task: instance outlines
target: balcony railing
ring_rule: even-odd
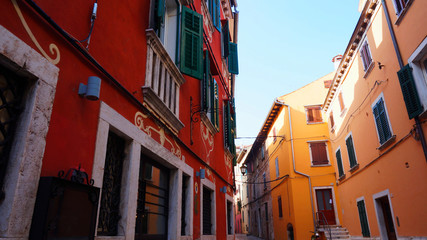
[[[145,84],[142,88],[144,97],[144,100],[153,111],[157,114],[176,132],[180,131],[185,125],[179,120],[179,93],[180,87],[185,81],[185,80],[177,67],[170,57],[160,40],[152,29],[146,29],[147,45],[147,58],[146,69]]]

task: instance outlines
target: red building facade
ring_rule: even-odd
[[[234,226],[232,205],[235,123],[234,98],[234,80],[238,73],[237,52],[237,14],[235,0],[193,0],[98,1],[2,0],[0,19],[0,81],[2,106],[0,110],[1,160],[0,238],[29,239],[44,239],[85,236],[114,239],[222,239],[233,238]],[[43,186],[64,181],[60,191],[43,192]],[[82,178],[88,190],[68,182]],[[87,210],[83,205],[74,206],[79,200],[89,202]],[[84,217],[79,211],[92,213]],[[48,204],[42,210],[43,198]],[[60,227],[70,225],[71,230]]]

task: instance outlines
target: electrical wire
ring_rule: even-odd
[[[359,106],[351,113],[346,122],[343,128],[344,130],[348,125],[355,112],[359,110],[360,108],[365,102],[375,88],[375,87],[380,85],[384,82],[389,80],[380,80],[382,81],[376,80],[374,84]],[[340,138],[341,136],[345,131],[341,131],[334,139],[330,138],[331,141],[334,142]]]

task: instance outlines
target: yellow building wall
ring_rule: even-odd
[[[383,192],[388,191],[395,229],[398,237],[427,236],[426,222],[427,216],[427,168],[420,142],[415,140],[412,136],[408,136],[415,122],[408,117],[397,74],[400,68],[396,56],[382,5],[380,5],[374,13],[366,34],[375,66],[369,73],[365,74],[359,53],[355,56],[341,85],[337,90],[331,105],[325,115],[333,111],[336,127],[335,132],[330,135],[333,151],[333,158],[336,162],[335,152],[340,146],[344,171],[346,175],[345,179],[339,182],[338,190],[341,201],[342,224],[347,228],[352,236],[362,236],[356,199],[364,197],[371,236],[376,237],[380,236],[378,217],[375,207],[374,195]],[[427,30],[426,18],[427,14],[427,1],[413,1],[411,6],[398,24],[392,1],[386,0],[391,21],[394,26],[397,40],[405,64],[412,53],[426,36]],[[383,150],[376,149],[380,146],[371,105],[383,93],[393,136],[396,135],[396,140],[392,143],[397,147],[387,147]],[[351,132],[352,135],[359,168],[351,173],[345,139]],[[341,113],[337,95],[341,90],[347,110]],[[385,66],[381,70],[378,66],[378,62]],[[424,132],[427,129],[424,123]],[[375,81],[380,83],[377,87]]]
[[[307,119],[305,110],[305,106],[316,105],[321,105],[328,90],[324,86],[324,81],[332,78],[335,73],[331,73],[291,93],[278,98],[278,100],[290,105],[294,151],[296,170],[303,173],[311,176],[312,188],[310,188],[308,178],[294,172],[292,158],[292,147],[291,132],[289,126],[288,106],[284,106],[278,115],[272,129],[276,127],[276,135],[284,136],[283,139],[277,138],[275,142],[273,137],[268,137],[266,141],[267,152],[272,153],[269,157],[270,173],[271,179],[276,179],[276,173],[275,158],[279,157],[279,168],[280,176],[289,175],[289,178],[272,190],[272,206],[275,236],[276,239],[287,239],[287,227],[289,223],[293,225],[295,239],[309,239],[314,230],[313,215],[312,207],[317,210],[315,191],[316,187],[331,188],[335,197],[334,202],[336,206],[336,220],[339,225],[340,217],[338,195],[335,183],[335,174],[333,157],[331,145],[328,140],[329,134],[325,116],[323,116],[324,123],[312,124],[307,124]],[[317,141],[326,141],[328,148],[328,152],[330,166],[312,167],[309,145],[309,141]],[[281,196],[283,216],[279,219],[278,196]],[[273,130],[271,130],[269,136],[273,136]],[[311,197],[313,197],[313,203],[311,203]],[[272,188],[276,185],[272,183]]]

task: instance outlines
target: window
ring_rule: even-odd
[[[229,28],[229,24],[228,20],[226,20],[222,28],[221,33],[221,39],[222,39],[221,43],[222,57],[226,60],[229,55],[229,47],[230,37]]]
[[[357,162],[354,145],[353,140],[353,138],[351,134],[346,138],[346,145],[349,159],[350,167],[351,168],[352,168],[358,165]]]
[[[279,170],[279,163],[278,158],[277,156],[275,160],[276,173],[276,177],[277,179],[280,175]]]
[[[263,176],[264,190],[268,189],[267,188],[266,178],[266,174],[264,171]]]
[[[261,159],[264,160],[265,158],[265,147],[264,142],[261,147]]]
[[[332,130],[335,129],[335,124],[333,114],[333,113],[331,110],[329,117],[330,127]]]
[[[176,0],[156,0],[154,5],[153,12],[154,17],[152,20],[152,27],[155,31],[160,40],[171,58],[175,62],[177,62],[176,52],[178,40],[177,37],[179,16],[179,6]]]
[[[275,142],[277,140],[276,129],[277,128],[273,127],[273,142]]]
[[[321,165],[325,165],[329,164],[329,162],[327,150],[327,146],[326,142],[310,142],[309,145],[309,149],[311,156],[312,167],[313,166]]]
[[[372,106],[373,114],[377,130],[378,138],[381,145],[383,144],[392,137],[392,132],[391,130],[387,112],[382,93],[379,98],[377,100]]]
[[[203,206],[202,211],[202,231],[203,235],[215,235],[214,228],[214,221],[215,211],[213,210],[214,200],[214,192],[210,189],[204,186],[203,188],[202,195],[202,201]]]
[[[226,200],[227,218],[227,235],[232,235],[233,233],[233,206],[232,201],[230,201]]]
[[[338,96],[339,103],[340,105],[340,109],[342,113],[345,109],[345,105],[344,104],[342,92],[340,92]]]
[[[107,151],[105,159],[105,163],[102,190],[99,213],[98,226],[98,235],[103,236],[116,236],[118,233],[118,224],[120,217],[120,199],[122,174],[126,143],[124,139],[123,139],[113,132],[109,132],[107,144]]]
[[[188,202],[192,201],[192,199],[188,197],[191,195],[189,187],[191,183],[190,178],[189,176],[182,175],[182,187],[181,212],[181,236],[189,235],[192,234],[188,231],[185,230],[189,229],[189,226],[188,215],[192,213],[192,209],[188,210],[187,211],[187,206],[186,206]]]
[[[0,66],[0,83],[1,87],[0,96],[1,101],[0,112],[0,154],[0,203],[4,200],[5,194],[5,189],[3,185],[5,181],[6,173],[6,169],[9,161],[14,161],[14,159],[10,158],[10,154],[14,140],[15,134],[19,119],[19,117],[24,109],[24,101],[29,83],[26,79],[19,77],[7,69]]]
[[[217,31],[221,31],[220,12],[221,5],[219,0],[206,0],[206,3],[210,13],[213,25],[219,30]]]
[[[344,175],[345,177],[343,166],[341,153],[341,149],[339,147],[336,152],[336,158],[339,175],[339,178],[343,177]]]
[[[232,42],[229,42],[229,48],[228,65],[228,69],[230,73],[235,74],[239,74],[238,61],[238,55],[237,44]]]
[[[212,129],[212,132],[219,132],[219,102],[218,89],[218,85],[215,79],[212,75],[210,68],[210,60],[209,53],[206,49],[204,56],[204,74],[202,82],[202,98],[201,100],[202,104],[202,108],[204,111],[212,126],[210,124],[206,124]]]
[[[372,59],[370,49],[367,40],[365,40],[362,45],[360,50],[360,54],[362,61],[365,73],[366,72],[368,71],[370,66],[372,62]]]
[[[357,201],[357,205],[359,216],[362,232],[363,237],[370,237],[370,233],[368,221],[366,212],[365,203],[364,199],[362,199]]]
[[[413,68],[408,64],[398,71],[399,81],[404,99],[409,118],[411,119],[421,114],[424,110],[421,104],[419,94],[419,90],[417,93],[417,86],[413,74]],[[419,64],[420,68],[416,64],[412,66],[414,66],[416,71],[420,77],[418,78],[422,78],[426,76],[426,64],[427,62],[425,57]],[[420,81],[417,81],[421,84],[421,89],[425,84]],[[422,73],[423,74],[419,74],[421,69]]]
[[[396,13],[396,15],[400,15],[404,9],[405,9],[407,5],[410,0],[393,0],[394,5]]]
[[[282,218],[283,217],[282,208],[282,203],[281,196],[279,196],[278,199],[278,204],[279,218]]]
[[[235,114],[234,101],[231,101],[227,100],[225,101],[224,102],[224,136],[225,146],[228,150],[228,151],[234,155],[236,153],[236,149],[234,141],[236,135],[235,128],[236,130],[235,119]],[[233,165],[235,165],[235,158],[233,161]]]
[[[313,123],[321,123],[323,122],[321,112],[321,106],[308,106],[310,107],[305,107],[306,113],[307,122],[308,124]]]

